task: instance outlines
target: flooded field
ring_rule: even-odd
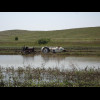
[[[82,87],[95,86],[100,87],[100,57],[94,56],[89,56],[91,57],[85,56],[67,56],[57,55],[53,54],[55,55],[0,55],[0,87]]]
[[[46,68],[50,68],[48,67],[52,68],[56,67],[62,69],[71,69],[75,67],[75,68],[79,69],[83,69],[87,67],[97,68],[100,67],[100,57],[93,56],[87,57],[89,56],[69,56],[53,55],[26,55],[28,56],[24,55],[0,55],[0,66],[5,67],[12,67],[16,68],[19,67],[23,67],[28,66],[36,68],[38,67],[43,68],[41,67]]]

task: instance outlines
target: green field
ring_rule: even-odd
[[[85,28],[69,29],[63,30],[47,31],[35,31],[19,30],[13,30],[1,31],[0,34],[0,45],[1,47],[8,46],[21,46],[25,45],[30,46],[42,46],[37,43],[38,40],[42,38],[49,38],[51,41],[47,44],[45,45],[50,46],[59,46],[57,45],[65,47],[82,46],[82,47],[91,46],[100,47],[100,27],[88,27],[90,28]],[[15,37],[18,37],[18,41],[15,41]]]

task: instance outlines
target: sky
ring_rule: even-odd
[[[92,27],[100,26],[100,12],[0,12],[0,31],[11,30],[19,29],[22,30],[40,31],[44,31],[57,30],[70,29],[75,28]]]

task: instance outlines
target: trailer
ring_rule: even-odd
[[[61,52],[65,52],[66,51],[63,47],[57,46],[59,47],[49,47],[45,46],[47,47],[42,47],[41,50],[43,53],[47,53],[51,52],[54,53]]]

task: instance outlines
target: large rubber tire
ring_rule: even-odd
[[[46,47],[44,47],[42,51],[44,53],[49,53],[50,51],[50,49]]]
[[[56,53],[54,49],[52,52],[55,53]]]

